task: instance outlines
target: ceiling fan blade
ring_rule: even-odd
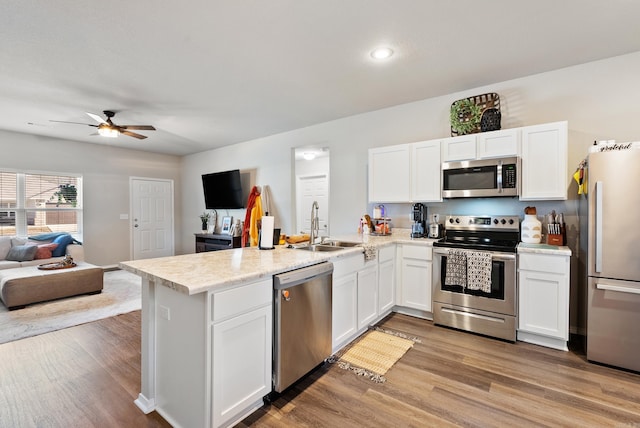
[[[104,119],[97,115],[92,113],[86,112],[86,114],[99,123],[107,123]]]
[[[119,132],[125,135],[139,139],[145,139],[148,137],[146,136],[132,132],[126,130],[122,130]]]
[[[119,128],[123,129],[134,130],[156,130],[154,126],[148,125],[119,125]]]
[[[83,123],[78,122],[62,121],[54,120],[50,120],[50,122],[63,123],[71,124],[75,124],[84,125],[92,127],[98,127],[98,125]]]

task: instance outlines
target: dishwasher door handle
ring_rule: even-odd
[[[311,279],[333,274],[333,264],[329,262],[324,262],[322,263],[295,270],[275,275],[273,285],[275,290],[280,290],[284,288],[288,288],[308,281]]]

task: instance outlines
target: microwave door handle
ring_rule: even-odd
[[[503,164],[501,160],[498,162],[497,169],[497,178],[496,176],[497,182],[497,187],[498,193],[503,193],[503,189],[502,168]]]

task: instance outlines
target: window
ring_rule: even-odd
[[[82,203],[81,192],[82,178],[74,175],[62,175],[0,171],[0,235],[9,235],[28,236],[51,232],[67,232],[80,239],[82,232]]]

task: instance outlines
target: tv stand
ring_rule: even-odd
[[[221,250],[236,248],[240,248],[241,244],[241,236],[233,236],[225,234],[217,234],[195,233],[195,249],[196,253]]]

